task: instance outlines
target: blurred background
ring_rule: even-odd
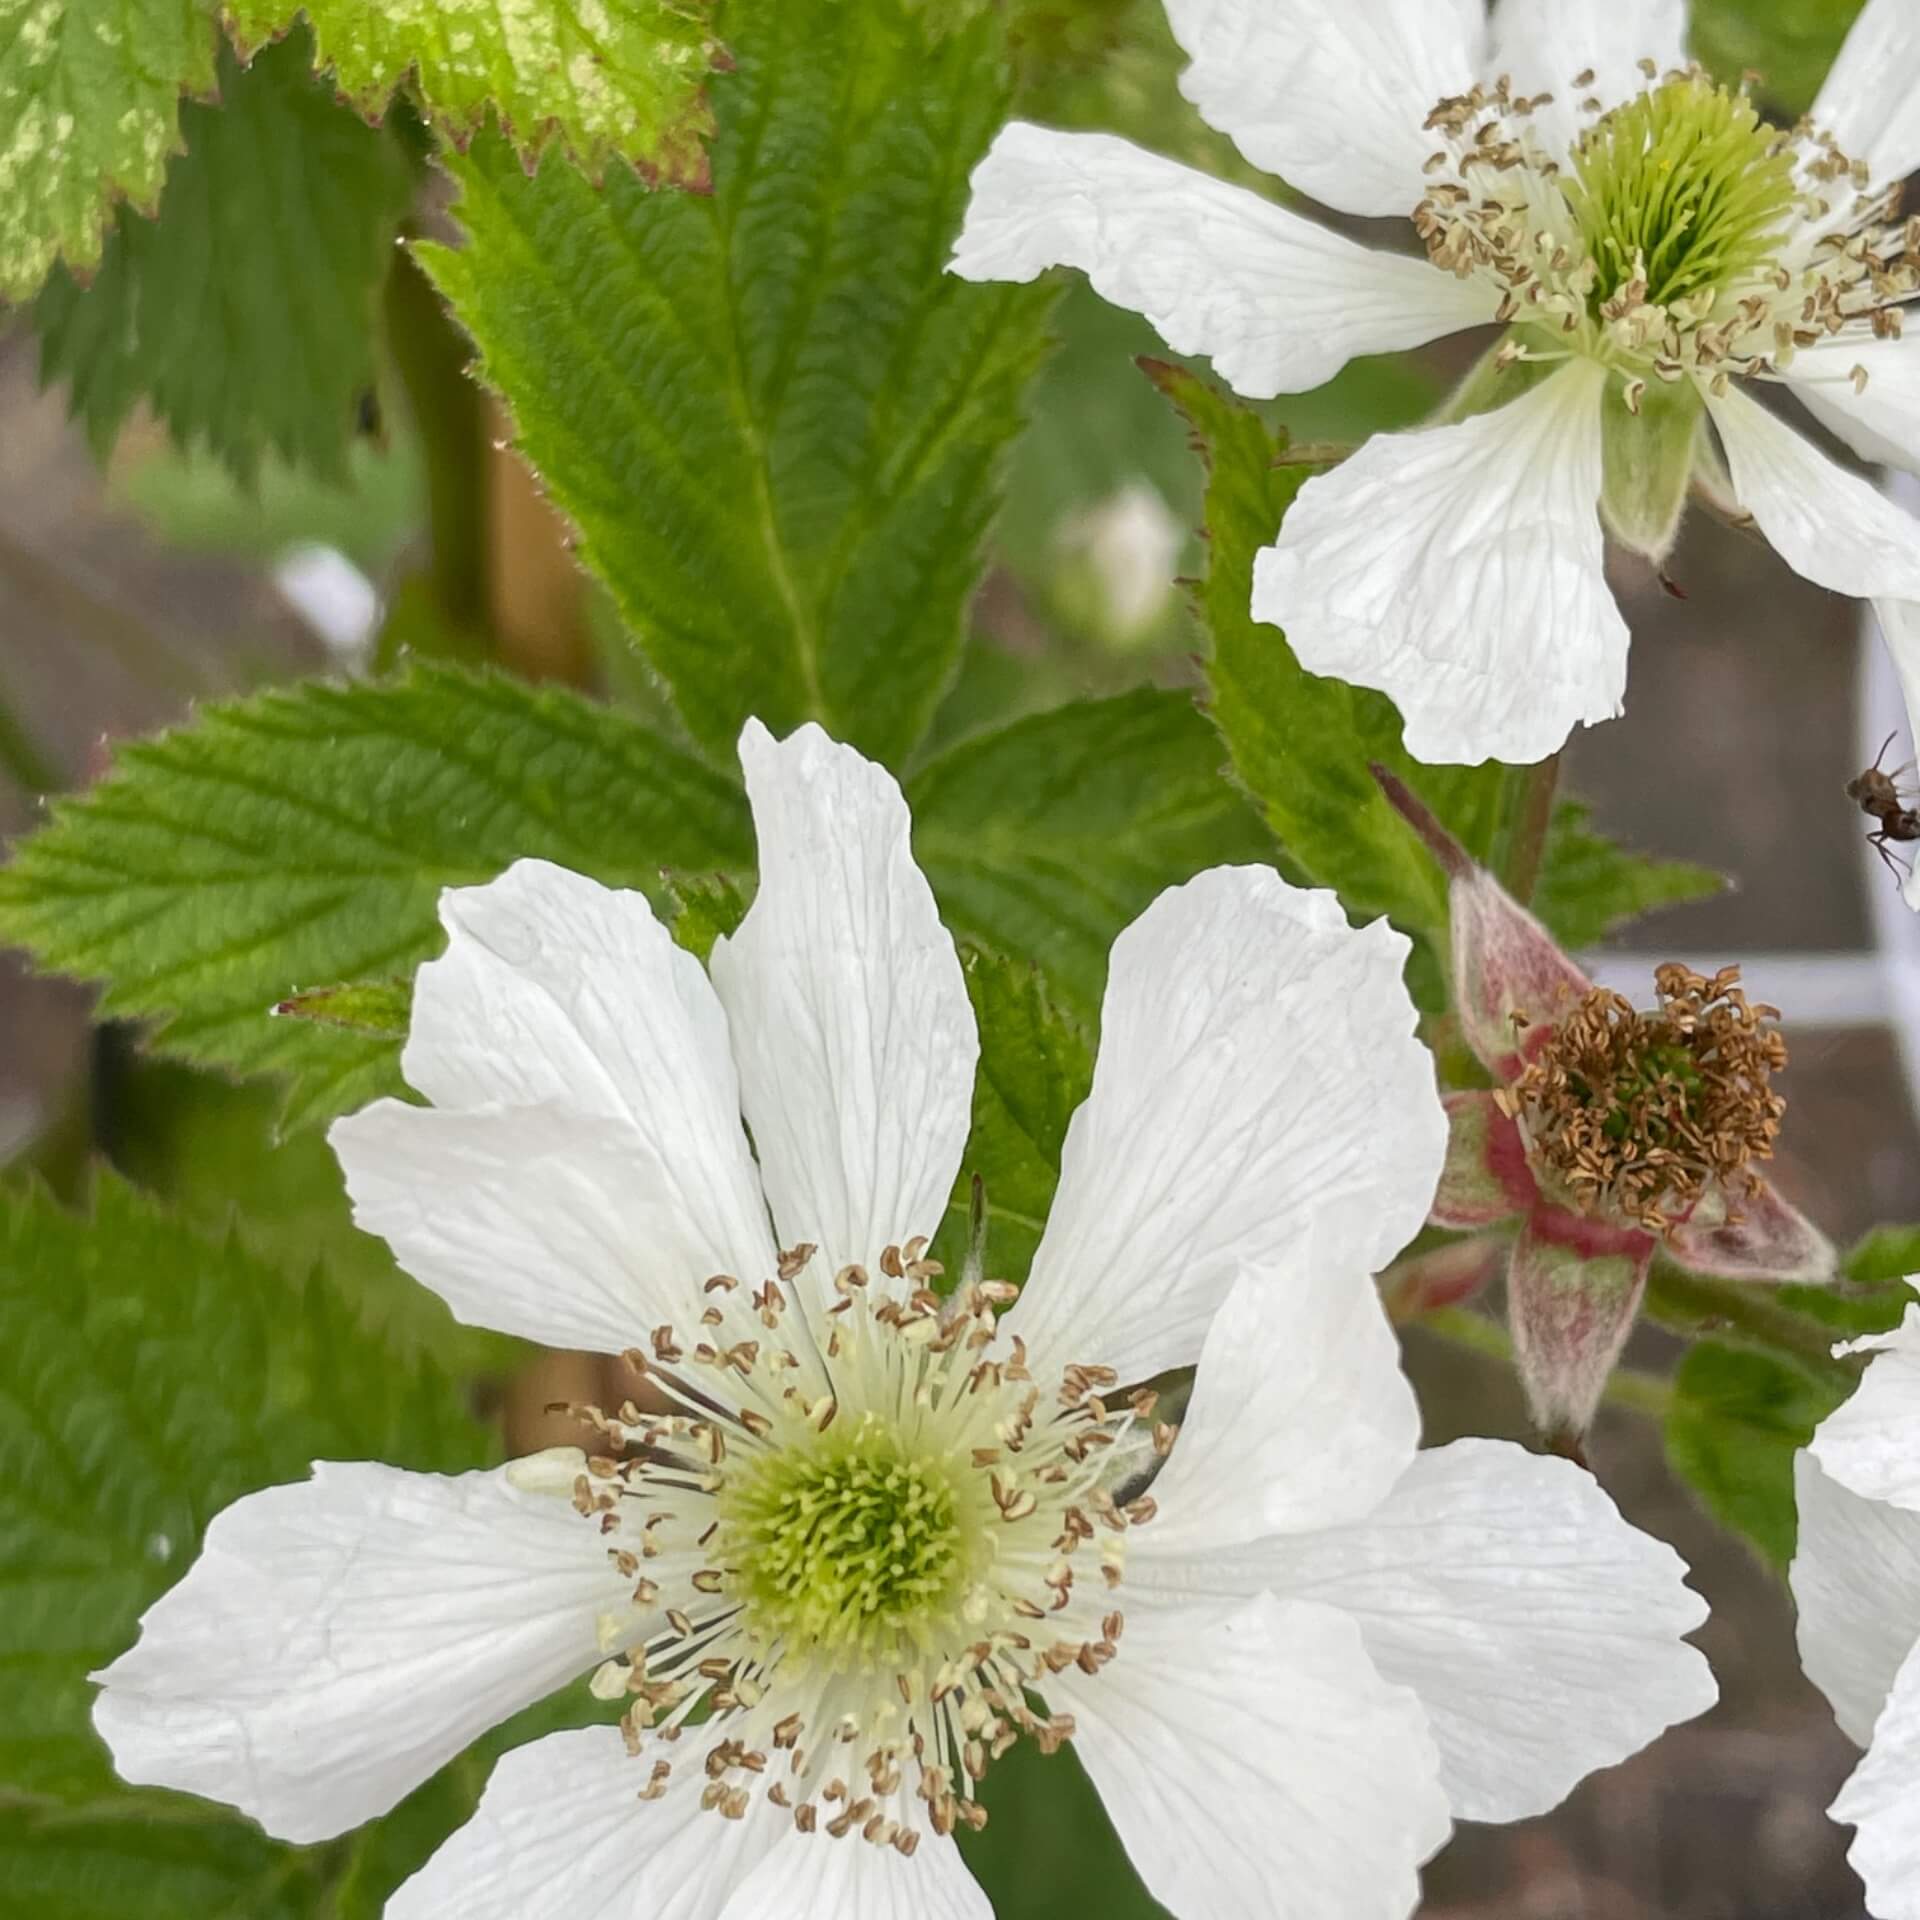
[[[223,459],[175,396],[103,398],[73,356],[74,287],[0,323],[0,834],[31,828],[44,795],[81,787],[106,765],[116,739],[177,721],[197,702],[298,675],[368,673],[409,655],[484,660],[660,711],[654,689],[463,369],[464,348],[398,252],[363,317],[362,363],[330,370],[342,409],[337,459]],[[1615,581],[1635,635],[1626,719],[1575,740],[1566,777],[1606,831],[1631,845],[1726,872],[1725,893],[1645,920],[1595,963],[1608,981],[1644,1000],[1654,961],[1741,962],[1751,991],[1781,1006],[1792,1053],[1778,1183],[1838,1241],[1920,1213],[1920,935],[1841,789],[1897,727],[1889,766],[1910,756],[1892,677],[1853,605],[1809,588],[1759,543],[1696,513],[1669,568],[1684,602],[1630,566]],[[1853,1755],[1797,1666],[1785,1585],[1749,1548],[1704,1517],[1665,1466],[1658,1429],[1628,1412],[1605,1411],[1593,1442],[1594,1467],[1634,1520],[1678,1546],[1714,1609],[1703,1638],[1724,1691],[1716,1712],[1580,1789],[1555,1815],[1508,1829],[1464,1829],[1427,1874],[1427,1920],[1854,1920],[1863,1913],[1840,1830],[1823,1815]],[[1037,384],[964,668],[936,724],[935,746],[1015,712],[1144,682],[1189,683],[1198,635],[1178,581],[1198,569],[1199,467],[1169,409],[1132,364],[1155,340],[1073,282],[1057,308],[1058,351]],[[87,994],[0,962],[0,1162],[77,1197],[97,1157],[214,1223],[244,1204],[243,1231],[279,1250],[326,1255],[372,1317],[425,1344],[472,1340],[349,1224],[330,1159],[317,1135],[277,1136],[274,1095],[145,1058],[136,1032],[94,1020]],[[1094,0],[1028,8],[1024,110],[1063,123],[1107,127],[1256,183],[1176,100],[1177,60],[1152,5]],[[998,1849],[1021,1865],[1021,1912],[1129,1916],[1154,1913],[1123,1869],[1087,1862],[1101,1819],[1065,1762],[1019,1758],[989,1779]],[[1466,340],[1418,357],[1358,364],[1327,389],[1274,408],[1299,439],[1346,441],[1419,420],[1478,350]],[[1783,110],[1803,106],[1852,12],[1846,0],[1704,7],[1700,51],[1761,70]],[[1433,1438],[1525,1432],[1519,1393],[1500,1365],[1413,1332],[1408,1343]],[[553,1381],[527,1378],[483,1353],[515,1438],[527,1442]],[[405,231],[444,229],[436,185],[413,152]],[[1644,1329],[1631,1359],[1657,1373],[1678,1349]]]

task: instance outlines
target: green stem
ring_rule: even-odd
[[[1556,753],[1517,774],[1500,876],[1504,887],[1515,900],[1524,905],[1531,899],[1543,865],[1551,826],[1560,770],[1560,755]]]
[[[1412,1323],[1446,1343],[1509,1367],[1513,1364],[1513,1346],[1506,1330],[1486,1316],[1463,1306],[1435,1309]],[[1656,1421],[1664,1421],[1673,1399],[1670,1383],[1658,1376],[1627,1368],[1617,1368],[1609,1378],[1602,1402]]]
[[[425,461],[432,549],[430,575],[442,615],[459,630],[482,631],[488,625],[486,447],[484,404],[481,392],[467,372],[468,348],[412,254],[402,250],[387,281],[386,312],[389,347],[404,385]]]
[[[1830,1352],[1834,1337],[1830,1329],[1778,1305],[1763,1284],[1712,1280],[1660,1263],[1650,1279],[1645,1308],[1648,1317],[1671,1330],[1692,1337],[1710,1333],[1765,1352],[1788,1355],[1819,1378],[1850,1388],[1858,1371]]]

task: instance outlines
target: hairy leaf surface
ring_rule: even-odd
[[[0,302],[31,297],[58,258],[83,271],[99,262],[111,207],[121,198],[150,212],[160,197],[169,157],[179,146],[179,101],[183,92],[204,97],[214,86],[216,34],[211,8],[201,0],[0,0]]]
[[[991,19],[934,39],[903,0],[740,0],[725,15],[736,71],[716,81],[712,196],[659,193],[616,173],[598,191],[570,170],[547,165],[530,179],[503,143],[483,140],[454,165],[468,246],[423,251],[517,423],[519,448],[581,533],[581,547],[700,742],[729,759],[741,723],[754,712],[779,734],[808,717],[890,765],[906,760],[953,672],[1003,451],[1018,424],[1020,395],[1038,355],[1047,295],[1033,288],[966,285],[941,271],[967,196],[967,177],[1003,113],[1005,92]]]
[[[267,452],[342,479],[359,409],[375,385],[374,308],[392,257],[393,235],[412,191],[412,170],[394,134],[366,126],[310,77],[310,40],[303,32],[263,52],[249,69],[222,51],[219,105],[188,104],[181,115],[186,151],[173,160],[155,220],[119,209],[100,266],[84,287],[70,271],[56,270],[34,306],[43,381],[69,380],[72,406],[102,458],[137,405],[146,402],[183,448],[203,443],[248,481]]]
[[[42,966],[104,983],[107,1012],[157,1018],[162,1048],[199,1064],[296,1075],[294,1118],[313,1119],[346,1109],[395,1084],[392,1041],[291,1018],[271,1019],[270,1008],[305,989],[406,975],[441,943],[435,909],[443,887],[484,882],[520,856],[541,856],[659,898],[663,867],[700,871],[751,866],[745,801],[734,785],[630,718],[557,691],[536,692],[502,678],[423,670],[388,685],[308,684],[206,709],[193,724],[122,750],[113,773],[89,794],[56,805],[51,824],[22,843],[0,879],[0,937],[28,947]]]

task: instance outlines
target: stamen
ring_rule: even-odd
[[[1683,1222],[1710,1191],[1733,1197],[1759,1189],[1753,1162],[1770,1158],[1785,1106],[1769,1084],[1787,1058],[1774,1007],[1749,1003],[1732,966],[1709,979],[1671,962],[1655,972],[1660,1008],[1641,1012],[1619,994],[1596,987],[1562,1020],[1518,1081],[1495,1097],[1518,1123],[1534,1165],[1584,1211],[1612,1213],[1657,1234]]]
[[[941,1271],[917,1239],[832,1277],[829,1307],[813,1308],[802,1277],[816,1249],[801,1245],[780,1256],[779,1279],[754,1289],[719,1274],[689,1295],[698,1338],[661,1325],[631,1358],[665,1409],[580,1410],[603,1446],[565,1488],[581,1514],[615,1535],[607,1550],[622,1578],[635,1580],[631,1613],[602,1623],[609,1659],[594,1675],[597,1696],[627,1700],[622,1734],[637,1757],[682,1737],[701,1743],[705,1807],[737,1820],[760,1792],[790,1813],[796,1828],[912,1852],[921,1832],[984,1824],[973,1784],[1022,1734],[1051,1749],[1072,1735],[1071,1720],[1037,1711],[1029,1698],[1053,1672],[1099,1673],[1119,1652],[1121,1617],[1110,1597],[1123,1578],[1126,1533],[1153,1516],[1144,1488],[1174,1439],[1146,1395],[1117,1412],[1103,1397],[1119,1384],[1110,1368],[1077,1365],[1042,1384],[1017,1337],[998,1359],[997,1311],[1015,1296],[1005,1284],[969,1278],[946,1300],[933,1289]]]
[[[1899,338],[1903,307],[1920,296],[1916,223],[1897,223],[1898,188],[1871,190],[1867,170],[1808,122],[1784,133],[1765,125],[1743,93],[1719,87],[1699,68],[1660,76],[1652,61],[1641,62],[1649,89],[1593,119],[1566,154],[1546,152],[1529,117],[1537,102],[1514,97],[1506,80],[1440,101],[1425,123],[1444,143],[1426,162],[1427,187],[1411,218],[1434,264],[1462,278],[1487,280],[1500,292],[1496,318],[1513,329],[1500,351],[1502,369],[1557,353],[1577,353],[1621,374],[1638,401],[1649,379],[1723,392],[1729,378],[1772,378],[1805,348],[1842,335],[1863,341]]]

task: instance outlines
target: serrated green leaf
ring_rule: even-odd
[[[423,114],[460,146],[494,113],[529,160],[552,139],[596,175],[607,158],[622,157],[655,179],[693,187],[705,181],[703,138],[710,125],[702,91],[716,54],[705,0],[368,0],[303,0],[298,11],[312,24],[319,64],[344,97],[369,118],[379,118],[400,84],[410,81]],[[226,0],[226,20],[244,52],[282,35],[296,15],[288,0]]]
[[[208,1232],[224,1232],[230,1222],[248,1247],[275,1265],[298,1270],[317,1260],[361,1322],[400,1355],[426,1354],[458,1380],[508,1371],[526,1350],[510,1337],[456,1322],[442,1298],[400,1269],[385,1241],[354,1228],[340,1166],[319,1129],[281,1130],[281,1092],[270,1084],[241,1082],[169,1061],[136,1058],[121,1064],[111,1092],[118,1170]]]
[[[972,1126],[960,1174],[932,1251],[951,1280],[958,1277],[967,1251],[974,1176],[982,1180],[987,1210],[985,1277],[1024,1282],[1053,1197],[1067,1124],[1092,1083],[1092,1052],[1083,1030],[1053,1003],[1043,977],[1030,965],[971,949],[964,955],[963,968],[980,1035],[981,1051],[973,1092]]]
[[[83,271],[99,262],[110,209],[118,199],[150,212],[160,197],[169,156],[179,148],[179,100],[183,92],[204,96],[214,87],[216,35],[211,7],[202,0],[0,0],[0,303],[33,296],[58,258]]]
[[[466,249],[422,249],[427,264],[481,349],[480,373],[509,403],[523,453],[582,534],[582,549],[700,741],[730,761],[740,724],[755,712],[778,734],[810,716],[876,759],[898,766],[912,750],[953,670],[1001,459],[1041,345],[1047,294],[1032,287],[966,285],[940,271],[966,201],[968,176],[1006,103],[991,19],[932,42],[903,0],[737,0],[724,19],[737,70],[716,83],[712,197],[651,193],[630,177],[611,177],[598,193],[569,170],[547,166],[530,179],[499,141],[482,141],[455,163]]]
[[[906,785],[915,821],[915,848],[955,933],[1038,964],[1066,1003],[1089,1023],[1097,1019],[1111,941],[1163,890],[1214,864],[1268,859],[1272,843],[1222,770],[1220,744],[1187,695],[1145,688],[1110,700],[1072,703],[966,739],[929,762]]]
[[[272,1009],[277,1016],[300,1019],[384,1040],[403,1041],[410,1028],[413,992],[411,979],[400,978],[371,982],[349,983],[297,993]]]
[[[1571,948],[1591,946],[1623,923],[1665,906],[1712,897],[1724,887],[1726,878],[1710,869],[1690,863],[1656,859],[1624,849],[1589,828],[1587,807],[1567,800],[1556,808],[1552,830],[1532,906],[1561,944]]]
[[[731,877],[722,875],[688,879],[672,875],[667,882],[672,914],[672,929],[675,941],[706,963],[718,938],[730,936],[739,928],[750,903],[750,895]]]
[[[1675,1472],[1694,1490],[1716,1520],[1748,1538],[1772,1563],[1783,1568],[1791,1558],[1796,1534],[1793,1457],[1810,1440],[1814,1427],[1837,1403],[1834,1395],[1789,1359],[1703,1340],[1688,1352],[1676,1373],[1666,1432],[1667,1459]]]
[[[1677,1370],[1667,1430],[1668,1459],[1717,1519],[1749,1538],[1770,1560],[1783,1567],[1792,1557],[1796,1531],[1792,1459],[1845,1396],[1844,1374],[1816,1375],[1787,1356],[1710,1340],[1695,1344]],[[1772,1301],[1837,1341],[1898,1326],[1914,1295],[1903,1279],[1920,1268],[1920,1227],[1886,1226],[1869,1233],[1842,1257],[1842,1282],[1825,1288],[1794,1286],[1774,1289]]]
[[[1240,779],[1289,855],[1315,883],[1334,887],[1355,914],[1388,914],[1409,930],[1437,934],[1447,923],[1445,876],[1386,803],[1368,769],[1376,761],[1402,776],[1472,855],[1487,857],[1502,817],[1508,770],[1495,763],[1470,768],[1425,766],[1410,760],[1400,745],[1400,716],[1383,695],[1305,672],[1276,628],[1253,620],[1249,611],[1254,555],[1273,541],[1288,505],[1314,469],[1287,460],[1285,434],[1276,437],[1259,417],[1195,373],[1160,363],[1154,377],[1188,421],[1208,468],[1206,511],[1209,563],[1199,600],[1211,640],[1212,711]]]
[[[124,1649],[140,1613],[184,1572],[213,1513],[251,1489],[303,1476],[311,1459],[377,1457],[424,1470],[459,1470],[489,1459],[492,1445],[438,1372],[394,1361],[322,1279],[298,1285],[233,1239],[210,1241],[116,1179],[100,1178],[89,1219],[65,1211],[38,1189],[0,1201],[0,1292],[9,1337],[0,1346],[0,1560],[8,1599],[0,1614],[0,1661],[8,1673],[9,1711],[0,1725],[0,1780],[14,1790],[71,1802],[113,1790],[113,1773],[88,1718],[92,1692],[84,1675]]]
[[[13,1914],[57,1916],[59,1920],[200,1920],[219,1915],[245,1915],[247,1920],[316,1920],[334,1850],[290,1848],[275,1842],[249,1823],[191,1807],[177,1813],[168,1801],[155,1808],[130,1796],[99,1806],[76,1810],[0,1802],[0,1856],[6,1863],[5,1911]]]
[[[104,982],[106,1012],[159,1020],[158,1046],[194,1063],[295,1077],[290,1121],[326,1118],[396,1086],[393,1042],[269,1017],[269,1008],[313,984],[407,974],[440,944],[434,908],[443,887],[484,882],[520,856],[541,856],[661,899],[660,869],[748,868],[753,844],[739,789],[628,717],[557,691],[533,691],[503,678],[422,669],[390,684],[307,684],[208,708],[189,726],[122,749],[112,774],[84,796],[56,804],[50,824],[20,843],[0,879],[0,938],[27,947],[42,967]]]
[[[187,151],[172,161],[155,220],[120,209],[99,267],[83,287],[70,271],[56,271],[34,306],[42,381],[69,380],[72,406],[102,457],[135,407],[147,403],[183,449],[203,444],[249,481],[266,453],[341,479],[360,406],[375,385],[374,307],[413,186],[412,168],[392,131],[368,127],[311,78],[309,37],[303,32],[266,51],[247,70],[223,47],[219,70],[220,105],[188,104],[180,120]]]

